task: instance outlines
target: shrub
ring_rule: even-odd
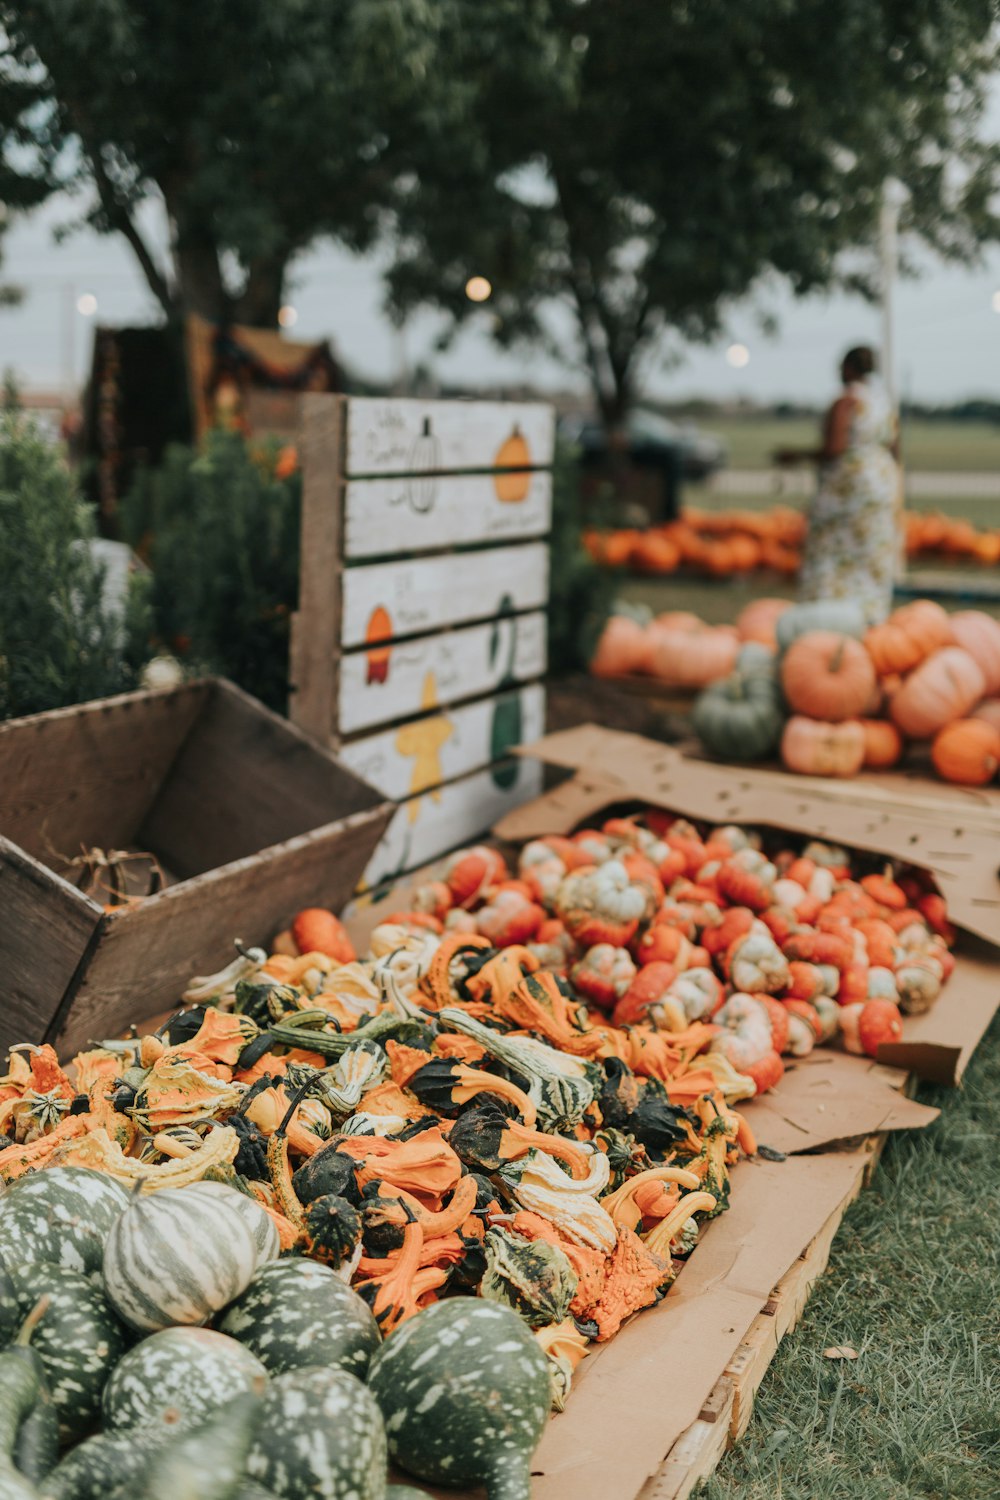
[[[87,547],[95,534],[92,510],[81,500],[75,481],[56,450],[10,403],[0,416],[0,656],[0,718],[47,710],[133,688],[146,653],[148,618],[142,582],[134,579],[124,614],[110,607],[104,597],[104,570]]]

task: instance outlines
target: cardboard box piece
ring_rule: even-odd
[[[173,690],[130,694],[0,724],[0,955],[6,1000],[0,1016],[0,1051],[17,1042],[52,1040],[65,1055],[94,1039],[120,1034],[134,1020],[175,1004],[194,973],[214,972],[234,957],[233,941],[266,942],[304,905],[342,906],[386,827],[390,811],[378,794],[284,721],[231,684],[213,678]],[[135,907],[109,912],[69,882],[66,860],[92,847],[153,853],[172,883]]]

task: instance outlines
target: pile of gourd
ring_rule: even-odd
[[[64,1070],[49,1047],[16,1047],[0,1087],[0,1339],[12,1344],[0,1358],[0,1475],[12,1500],[94,1500],[105,1492],[200,1500],[370,1500],[383,1496],[387,1461],[430,1483],[486,1484],[492,1496],[527,1500],[531,1457],[550,1405],[563,1406],[578,1362],[634,1313],[659,1301],[698,1239],[700,1225],[727,1207],[730,1166],[757,1144],[734,1104],[776,1084],[785,1063],[839,1033],[850,1050],[872,1054],[901,1033],[901,1013],[930,1006],[953,966],[945,905],[917,872],[853,871],[846,852],[821,844],[766,853],[757,834],[651,814],[525,845],[513,872],[494,848],[460,850],[375,928],[363,960],[331,912],[302,911],[271,952],[243,948],[226,971],[191,982],[185,1007],[152,1033],[88,1048]]]
[[[811,775],[849,777],[866,768],[883,769],[898,765],[910,743],[927,744],[932,765],[942,779],[959,784],[985,785],[995,777],[1000,759],[1000,621],[972,609],[950,614],[932,600],[918,600],[894,611],[885,622],[867,628],[860,608],[847,600],[791,606],[778,601],[758,601],[753,607],[764,634],[770,609],[772,637],[742,651],[734,672],[706,690],[694,707],[693,725],[708,750],[727,759],[765,758],[777,749],[787,769]]]

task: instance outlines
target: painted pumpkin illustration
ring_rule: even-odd
[[[379,606],[373,610],[366,627],[365,638],[370,647],[366,653],[367,665],[367,684],[384,683],[388,678],[390,655],[390,646],[373,644],[389,640],[393,632],[391,617],[385,607]]]
[[[516,423],[509,437],[502,443],[495,456],[494,464],[498,470],[520,472],[498,472],[494,474],[494,486],[498,500],[507,503],[519,503],[526,499],[531,487],[531,474],[527,472],[532,462],[529,446]]]
[[[421,433],[414,441],[410,454],[409,466],[413,472],[407,483],[407,497],[412,510],[418,514],[427,514],[432,508],[437,495],[437,481],[431,475],[440,468],[440,451],[437,438],[432,434],[430,417],[425,417],[422,422]]]

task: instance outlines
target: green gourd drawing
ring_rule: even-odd
[[[519,767],[516,761],[509,760],[498,763],[511,747],[520,743],[523,735],[522,703],[520,692],[512,692],[494,701],[490,743],[491,757],[494,763],[491,767],[491,778],[498,789],[507,791],[514,787],[518,779]],[[500,690],[515,686],[514,666],[516,655],[518,621],[514,611],[514,602],[509,594],[503,594],[491,633],[489,652],[489,666],[495,670],[504,642],[504,622],[509,620],[509,628],[506,633],[507,656],[497,684]]]

